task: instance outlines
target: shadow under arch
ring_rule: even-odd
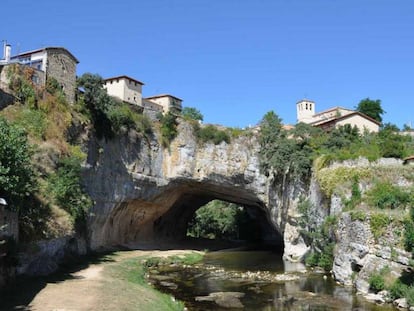
[[[119,204],[111,213],[105,224],[106,242],[112,246],[126,245],[131,248],[141,248],[143,244],[154,245],[158,243],[176,245],[185,240],[188,226],[196,210],[213,200],[219,200],[234,203],[245,208],[253,221],[258,231],[257,235],[260,241],[270,245],[282,253],[284,248],[282,235],[271,221],[270,211],[254,192],[235,186],[224,186],[217,183],[198,182],[185,180],[179,180],[171,183],[150,200],[133,200]]]

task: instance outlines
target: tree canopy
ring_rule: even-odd
[[[203,116],[199,110],[193,107],[184,107],[181,113],[184,118],[198,121],[203,121]]]
[[[378,100],[372,100],[368,98],[361,100],[356,108],[357,111],[363,113],[368,116],[378,121],[378,122],[382,122],[382,115],[386,112],[382,109],[381,104],[381,100],[377,99]]]

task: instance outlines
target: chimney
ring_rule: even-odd
[[[11,56],[11,46],[10,44],[6,44],[5,47],[4,54],[4,58],[6,62],[10,62]]]

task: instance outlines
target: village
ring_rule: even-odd
[[[70,51],[63,47],[46,47],[20,53],[12,56],[12,45],[4,43],[3,57],[0,61],[0,107],[14,100],[8,89],[9,80],[7,76],[7,68],[12,65],[28,66],[34,69],[33,83],[43,87],[49,77],[53,77],[60,85],[69,103],[74,103],[78,91],[76,87],[77,71],[77,65],[79,61]],[[144,83],[137,79],[126,75],[121,75],[105,78],[103,87],[107,90],[107,94],[123,102],[139,108],[144,114],[153,115],[160,112],[164,114],[173,109],[181,112],[183,100],[176,96],[169,94],[160,94],[143,97],[143,89]],[[360,112],[341,107],[334,107],[321,112],[316,112],[316,103],[307,99],[302,99],[296,103],[297,122],[303,122],[322,129],[326,131],[346,124],[357,127],[361,133],[365,131],[379,132],[381,123]],[[291,128],[291,125],[286,125],[285,128]]]

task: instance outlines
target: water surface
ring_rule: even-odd
[[[189,310],[234,310],[238,308],[228,308],[235,302],[234,307],[243,305],[243,310],[261,310],[265,311],[282,310],[299,310],[314,311],[341,310],[380,311],[397,310],[390,305],[380,306],[367,302],[362,296],[356,295],[352,289],[340,286],[327,274],[305,271],[303,266],[286,263],[282,259],[280,254],[269,251],[221,251],[208,253],[200,265],[184,267],[176,265],[162,267],[152,274],[150,278],[152,282],[159,290],[172,294],[178,299],[184,301]],[[204,301],[209,294],[223,292],[237,292],[235,301],[230,293],[230,303],[225,301],[228,297],[218,301]],[[237,301],[242,304],[238,305]]]

